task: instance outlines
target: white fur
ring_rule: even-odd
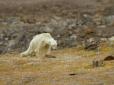
[[[108,39],[110,45],[114,45],[114,36],[113,36],[109,38]]]
[[[54,40],[52,36],[51,37],[50,33],[41,33],[43,34],[39,34],[35,36],[34,36],[29,45],[28,49],[24,52],[21,53],[21,56],[32,56],[33,53],[40,58],[40,57],[44,57],[46,54],[50,53],[51,49],[56,49],[57,48],[57,44],[56,40]]]

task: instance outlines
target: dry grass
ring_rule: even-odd
[[[76,82],[79,84],[90,85],[97,85],[98,81],[99,81],[108,85],[112,85],[108,82],[114,82],[112,81],[114,70],[114,61],[111,61],[105,62],[105,65],[101,67],[95,68],[94,69],[91,65],[92,61],[96,56],[96,52],[94,51],[86,51],[82,49],[72,48],[68,48],[70,49],[66,49],[55,51],[51,54],[56,56],[56,58],[45,58],[44,61],[38,62],[40,61],[36,58],[38,57],[21,57],[20,58],[19,53],[15,53],[9,54],[0,55],[0,85],[10,85],[8,84],[15,85],[21,85],[19,84],[28,85],[56,85],[64,85],[75,84]],[[100,53],[104,53],[99,56],[102,57],[103,57],[112,51],[110,47],[107,47],[107,48],[103,45],[101,49],[100,48]],[[106,73],[109,73],[108,81],[106,76],[105,78]],[[71,75],[68,74],[74,74],[74,77]],[[80,82],[83,80],[85,82]],[[105,51],[104,48],[104,46],[105,47]],[[89,78],[91,78],[90,79],[86,79]],[[89,80],[91,79],[91,81]],[[95,80],[97,81],[94,81]],[[102,82],[103,81],[105,82]]]

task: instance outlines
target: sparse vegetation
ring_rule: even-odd
[[[100,38],[105,39],[109,38],[114,35],[114,10],[114,0],[0,0],[0,85],[114,85],[114,58],[110,58],[114,56],[114,45],[109,45],[109,42],[105,41],[100,42]],[[21,57],[20,54],[23,51],[27,49],[30,41],[33,37],[35,35],[43,32],[47,32],[51,33],[54,38],[57,39],[58,45],[58,49],[54,51],[49,55],[42,61],[39,61],[36,56],[32,57]],[[95,61],[95,64],[92,62]],[[105,59],[108,57],[109,59]]]
[[[52,59],[48,58],[41,62],[38,61],[37,57],[20,57],[18,53],[9,54],[9,53],[4,55],[0,55],[0,74],[2,77],[1,79],[6,79],[5,80],[1,80],[0,82],[0,85],[5,85],[1,83],[5,83],[9,81],[12,83],[17,84],[23,83],[24,85],[28,85],[32,83],[34,84],[39,81],[40,83],[42,83],[37,85],[42,85],[49,84],[53,82],[58,84],[58,82],[62,83],[64,85],[63,79],[65,81],[73,82],[78,79],[79,77],[83,77],[82,78],[80,81],[80,78],[77,82],[82,84],[81,80],[82,82],[83,79],[87,85],[90,81],[89,82],[88,78],[86,82],[85,79],[87,77],[98,79],[96,80],[99,81],[99,77],[100,77],[105,81],[102,83],[108,83],[107,80],[107,78],[104,78],[105,73],[108,72],[114,68],[114,63],[113,61],[109,62],[108,61],[104,62],[104,65],[100,67],[93,68],[92,63],[93,59],[97,56],[102,59],[104,57],[112,50],[109,49],[113,49],[111,47],[107,47],[107,51],[101,50],[105,47],[102,47],[102,49],[100,49],[100,56],[96,55],[96,51],[87,51],[83,49],[75,48],[71,48],[55,51],[53,51],[51,55],[53,55],[57,57]],[[72,73],[76,74],[71,76],[68,74],[74,74]],[[6,78],[11,77],[8,81]],[[30,77],[33,80],[29,80]],[[25,78],[28,76],[29,76],[29,78]],[[55,80],[57,79],[58,81],[56,82]],[[112,74],[110,76],[114,77],[112,75]],[[110,78],[110,82],[112,82],[111,80]],[[3,78],[3,76],[6,77],[4,78]],[[69,61],[67,59],[68,57]],[[50,82],[50,83],[48,82],[49,80]],[[95,76],[97,75],[98,77]],[[62,78],[63,80],[60,79]],[[13,80],[12,82],[11,79]],[[27,80],[22,80],[25,79]],[[23,81],[25,82],[20,82]],[[104,48],[106,49],[106,47]],[[64,57],[65,56],[67,57]],[[81,57],[78,57],[79,56]],[[44,81],[46,82],[43,82]]]

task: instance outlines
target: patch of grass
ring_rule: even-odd
[[[105,68],[113,68],[114,66],[114,62],[112,61],[113,62],[109,61],[111,62],[105,62]]]
[[[82,50],[78,52],[78,55],[86,57],[91,57],[96,55],[96,51],[92,51]]]
[[[8,72],[13,71],[12,67],[8,65],[4,64],[0,64],[0,72]]]

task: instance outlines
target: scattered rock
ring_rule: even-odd
[[[79,17],[67,17],[53,16],[49,19],[49,18],[40,21],[36,21],[35,17],[31,17],[33,16],[26,18],[28,17],[22,18],[24,19],[24,23],[20,17],[12,17],[6,18],[0,22],[0,23],[4,25],[4,28],[0,29],[0,45],[6,46],[5,47],[6,50],[8,47],[8,51],[7,52],[11,50],[19,49],[19,51],[24,51],[28,46],[30,41],[33,37],[34,35],[39,34],[44,32],[48,32],[52,34],[53,37],[57,40],[58,44],[58,48],[71,47],[73,47],[79,45],[77,44],[82,45],[82,42],[85,49],[93,50],[97,48],[99,44],[99,38],[96,36],[104,36],[106,37],[104,33],[105,31],[106,30],[98,32],[97,32],[95,28],[100,29],[106,29],[109,24],[112,22],[109,22],[114,20],[112,19],[111,21],[111,16],[113,19],[113,15],[107,16],[102,16],[98,14],[99,15],[92,15],[88,13],[83,13],[82,11],[81,15],[79,12]],[[104,24],[104,23],[106,20],[108,24]],[[113,32],[112,34],[107,32],[107,34],[109,34],[113,35]],[[7,23],[5,24],[1,23],[3,22]],[[106,17],[106,19],[103,18]],[[113,31],[111,30],[110,30],[111,32]],[[23,22],[23,24],[21,23]]]
[[[108,16],[107,16],[104,18],[106,22],[107,25],[114,25],[114,15],[110,15]]]
[[[9,51],[16,48],[17,42],[16,40],[11,40],[9,41],[7,46],[8,50]]]
[[[105,56],[104,61],[109,61],[114,60],[114,56],[110,55],[106,57]]]
[[[86,40],[85,40],[84,44],[84,48],[88,50],[96,50],[97,49],[99,44],[99,40],[97,40],[94,38],[90,38]]]
[[[51,55],[47,55],[44,57],[51,58],[56,58],[56,56]]]
[[[102,60],[93,60],[92,65],[92,67],[100,67],[104,65],[104,61]]]
[[[68,75],[72,76],[75,76],[77,74],[74,73],[72,73]]]

